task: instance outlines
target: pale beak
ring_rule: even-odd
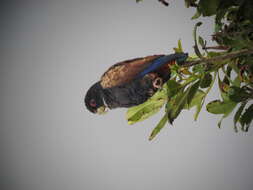
[[[100,114],[99,115],[107,113],[108,110],[106,106],[102,106],[98,108],[96,113]]]

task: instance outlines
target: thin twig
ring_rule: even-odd
[[[159,2],[166,6],[170,5],[169,4],[166,0],[158,0]]]
[[[210,49],[221,50],[227,50],[230,48],[226,46],[211,46],[209,47],[204,47],[201,49],[206,50]]]
[[[210,58],[205,58],[193,61],[188,61],[181,64],[180,65],[184,67],[188,67],[199,64],[211,63],[219,61],[222,61],[228,59],[232,59],[240,56],[245,55],[253,54],[253,50],[251,49],[252,50],[246,49],[242,49],[244,50],[240,50],[229,53],[222,55]]]

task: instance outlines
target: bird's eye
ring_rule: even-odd
[[[95,107],[96,107],[96,101],[93,99],[91,99],[90,102],[90,106]]]

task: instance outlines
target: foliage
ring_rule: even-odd
[[[194,119],[196,121],[204,104],[206,97],[212,88],[217,79],[221,98],[207,103],[206,110],[213,114],[218,114],[222,115],[221,120],[217,123],[220,128],[222,120],[234,112],[234,128],[236,132],[240,129],[246,132],[249,128],[253,119],[253,106],[252,102],[253,96],[253,0],[185,0],[185,4],[187,8],[192,7],[196,8],[196,13],[191,19],[197,19],[200,17],[214,16],[215,20],[215,30],[213,31],[212,40],[216,42],[218,46],[212,47],[207,47],[207,41],[197,34],[197,29],[203,24],[199,22],[193,27],[194,47],[195,55],[190,56],[186,62],[182,64],[178,64],[170,66],[171,79],[151,98],[143,104],[129,109],[127,113],[127,120],[130,125],[143,120],[158,112],[163,107],[166,109],[164,115],[158,124],[153,130],[149,138],[151,140],[157,135],[168,121],[171,125],[183,109],[196,109]],[[183,52],[181,41],[179,39],[178,47],[174,48],[174,52]],[[158,0],[165,5],[169,2]],[[138,3],[143,0],[137,0]]]

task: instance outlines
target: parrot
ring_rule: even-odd
[[[127,108],[131,107],[136,106],[143,103],[155,94],[158,90],[162,88],[163,84],[167,82],[170,78],[170,66],[176,63],[180,63],[185,62],[188,57],[188,53],[176,53],[172,54],[167,54],[153,55],[131,59],[120,62],[113,65],[101,76],[100,80],[91,86],[88,90],[85,96],[84,101],[86,107],[89,111],[93,113],[102,114],[106,112],[110,109],[113,109],[123,107]]]

